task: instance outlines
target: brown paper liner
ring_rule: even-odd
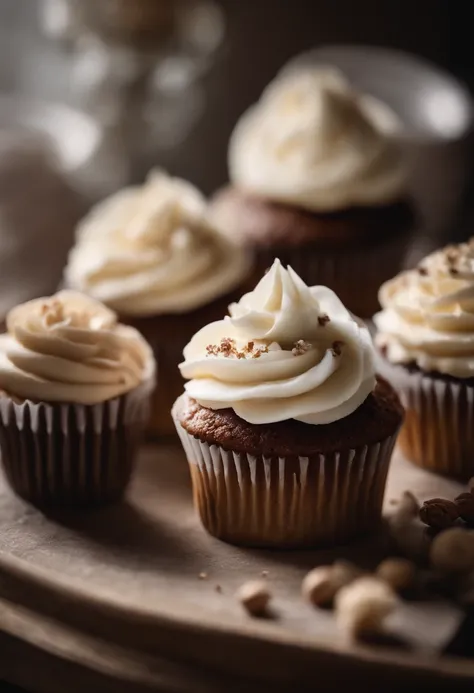
[[[406,411],[405,419],[398,441],[400,448],[407,459],[426,470],[464,480],[474,476],[474,386],[463,381],[410,370],[402,366],[393,366],[386,361],[381,372],[389,379],[398,392]]]
[[[269,250],[259,250],[257,257],[257,274],[261,276],[271,265],[275,257],[279,258],[285,266],[290,265],[303,279],[309,285],[323,285],[333,289],[345,306],[355,314],[363,318],[370,318],[380,307],[378,300],[378,291],[382,283],[394,276],[403,268],[405,259],[409,250],[412,237],[412,233],[402,232],[396,237],[370,242],[361,240],[360,244],[355,245],[348,242],[340,248],[321,243],[305,244],[295,247],[273,248]]]
[[[382,505],[388,468],[397,433],[377,443],[355,449],[342,450],[336,453],[306,457],[270,458],[229,451],[215,445],[209,445],[187,433],[177,419],[175,423],[188,459],[192,478],[194,502],[203,525],[210,534],[227,542],[246,546],[291,548],[324,546],[344,543],[358,536],[374,530],[381,521]]]
[[[122,496],[131,477],[135,453],[148,417],[152,383],[146,383],[123,396],[97,405],[59,404],[36,403],[26,400],[20,403],[4,395],[0,397],[0,444],[2,465],[11,488],[21,497],[39,506],[69,505],[80,506],[100,505],[116,500]]]

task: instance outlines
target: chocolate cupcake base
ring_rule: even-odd
[[[120,499],[130,480],[135,455],[149,412],[149,401],[152,385],[146,383],[126,395],[100,404],[92,405],[35,403],[30,401],[17,401],[4,393],[0,394],[0,444],[2,465],[11,488],[24,499],[41,507],[62,505],[67,506],[87,506],[102,505]]]
[[[370,395],[372,401],[360,408],[367,410],[330,425],[315,427],[294,421],[262,426],[255,426],[242,421],[230,410],[214,412],[203,408],[185,395],[179,398],[173,410],[174,420],[190,465],[195,505],[203,525],[210,534],[230,543],[259,547],[298,548],[340,544],[374,530],[380,523],[385,485],[391,456],[402,417],[401,409],[391,389],[385,383],[380,385],[377,397]],[[355,428],[345,444],[343,434],[351,428],[350,418]],[[364,420],[372,425],[372,431],[356,426]],[[362,443],[361,431],[366,433],[367,443]]]
[[[178,366],[183,360],[183,350],[196,332],[204,326],[216,320],[220,320],[227,314],[229,304],[240,298],[241,293],[231,293],[189,313],[164,315],[133,319],[124,315],[120,315],[121,322],[132,326],[139,330],[151,346],[157,364],[158,380],[158,385],[152,396],[150,416],[146,432],[149,439],[165,438],[176,435],[176,430],[171,415],[171,410],[174,403],[183,390],[183,381]]]
[[[385,376],[389,379],[398,391],[406,411],[405,420],[399,436],[399,446],[406,458],[423,469],[462,480],[467,480],[474,475],[474,378],[463,380],[437,373],[425,373],[415,366],[396,366],[385,360],[381,367]]]
[[[255,197],[229,186],[218,193],[212,202],[211,213],[215,223],[235,238],[239,238],[257,253],[256,273],[261,276],[277,256],[284,265],[290,265],[308,285],[326,285],[335,291],[343,303],[354,313],[364,318],[370,318],[379,308],[377,296],[380,285],[399,271],[403,266],[413,235],[415,219],[410,202],[403,201],[382,207],[350,209],[335,213],[312,213]]]

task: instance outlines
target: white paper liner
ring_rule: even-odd
[[[229,451],[215,445],[210,445],[190,435],[176,419],[175,424],[190,465],[195,503],[204,527],[213,535],[228,542],[252,546],[304,547],[342,543],[376,528],[381,518],[383,498],[389,463],[398,432],[380,442],[327,455],[287,458],[270,458]]]
[[[406,412],[405,421],[402,427],[399,439],[399,445],[407,459],[424,468],[441,474],[467,480],[474,475],[474,387],[461,380],[455,381],[417,371],[411,371],[403,366],[392,365],[385,359],[379,358],[379,372],[389,380],[398,393]]]
[[[6,396],[0,397],[0,443],[3,466],[8,480],[13,489],[24,498],[38,504],[98,504],[120,497],[130,479],[134,454],[149,415],[149,402],[154,383],[149,381],[120,397],[96,405],[36,403],[28,400],[19,403]]]

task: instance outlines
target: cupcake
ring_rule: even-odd
[[[186,347],[180,370],[188,382],[173,408],[173,417],[187,456],[191,472],[195,504],[205,528],[214,536],[229,542],[249,546],[302,547],[342,543],[375,528],[380,521],[383,497],[390,457],[402,418],[402,410],[391,385],[375,376],[372,345],[368,329],[351,315],[332,291],[324,286],[308,287],[291,268],[285,269],[277,260],[255,289],[230,306],[228,316],[201,329]]]
[[[396,117],[382,103],[354,92],[338,72],[319,68],[285,72],[267,87],[258,103],[242,116],[231,136],[228,159],[231,185],[217,193],[211,204],[213,220],[231,236],[238,238],[256,250],[261,273],[277,257],[290,264],[308,284],[325,284],[333,288],[352,312],[363,317],[369,317],[378,309],[377,294],[380,283],[398,271],[404,259],[414,223],[413,209],[407,196],[405,168],[399,148],[391,134],[397,126]]]
[[[171,405],[183,388],[178,366],[184,347],[194,333],[205,324],[220,317],[231,300],[239,294],[232,294],[247,277],[250,269],[249,254],[238,245],[214,229],[207,220],[207,204],[202,195],[190,184],[182,180],[171,178],[162,172],[153,172],[144,185],[123,190],[97,206],[79,226],[76,244],[71,253],[65,273],[65,282],[68,287],[85,292],[117,312],[121,320],[139,329],[152,346],[158,365],[160,387],[155,391],[149,430],[151,434],[165,435],[176,432],[170,416]]]
[[[399,438],[400,447],[409,460],[428,470],[467,480],[474,473],[474,238],[467,243],[447,247],[428,256],[417,268],[402,273],[382,286],[380,292],[381,311],[374,318],[378,331],[376,342],[381,354],[381,370],[398,390],[406,411],[406,419]]]
[[[76,292],[63,291],[50,298],[36,299],[12,309],[7,316],[7,333],[0,336],[0,438],[1,460],[8,482],[18,495],[37,505],[98,505],[120,498],[130,479],[135,453],[148,416],[150,395],[154,385],[155,364],[150,347],[135,329],[117,323],[116,315],[100,303]]]

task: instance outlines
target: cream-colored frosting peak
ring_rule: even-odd
[[[152,387],[155,371],[155,363],[150,347],[137,330],[117,323],[116,314],[97,301],[73,291],[62,291],[50,298],[41,298],[22,304],[10,311],[7,318],[7,333],[0,336],[0,388],[14,396],[35,401],[94,404],[111,399],[130,391],[144,382],[149,382]]]
[[[372,343],[367,328],[355,320],[331,290],[322,286],[308,287],[290,267],[285,270],[277,260],[253,291],[229,307],[230,315],[201,329],[184,349],[184,361],[180,366],[181,374],[190,381],[186,385],[187,393],[203,406],[213,409],[232,408],[243,419],[255,425],[293,419],[312,424],[327,424],[347,416],[360,406],[374,388],[375,380]]]
[[[152,172],[144,186],[125,189],[97,206],[82,223],[78,231],[76,244],[71,253],[65,273],[66,285],[87,293],[125,315],[143,316],[166,313],[184,313],[204,305],[236,288],[245,278],[249,268],[249,259],[245,251],[211,227],[207,220],[205,199],[192,185],[180,179],[172,178],[161,172]]]
[[[405,169],[398,146],[388,132],[396,129],[396,116],[385,106],[371,97],[362,96],[351,89],[342,75],[335,70],[315,68],[282,73],[268,86],[258,103],[247,111],[239,121],[231,138],[229,152],[229,169],[232,182],[239,187],[257,195],[317,212],[339,210],[353,206],[380,205],[393,202],[402,195],[405,185]]]
[[[474,238],[467,243],[447,247],[430,255],[415,269],[402,273],[382,286],[378,296],[383,310],[373,317],[379,332],[375,340],[391,362],[404,364],[413,363],[426,371],[434,371],[460,378],[474,377]]]

